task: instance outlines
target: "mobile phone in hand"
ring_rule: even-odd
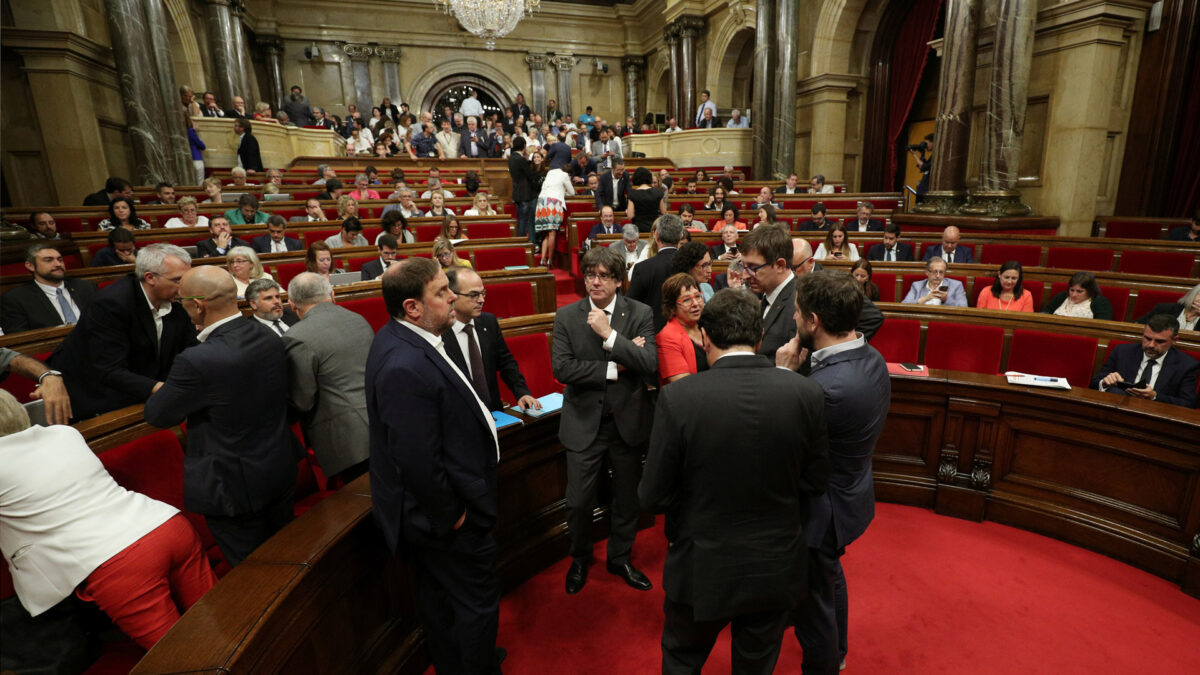
[[[947,286],[949,285],[941,285],[937,290],[940,292],[948,292],[949,287]]]

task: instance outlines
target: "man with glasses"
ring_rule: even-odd
[[[187,347],[196,344],[195,330],[187,314],[176,301],[181,279],[191,266],[191,258],[187,252],[173,244],[155,243],[138,250],[134,275],[124,277],[97,292],[79,322],[46,362],[53,369],[63,373],[76,419],[85,419],[123,407],[145,402],[152,392],[161,387],[176,356]]]
[[[188,435],[184,473],[184,499],[188,511],[202,514],[226,560],[234,567],[291,520],[298,445],[287,421],[288,366],[283,344],[268,328],[243,320],[233,277],[216,265],[204,265],[186,272],[178,286],[181,304],[192,324],[201,330],[193,337],[201,343],[178,355],[164,383],[147,399],[143,413],[148,424],[166,429],[187,421]]]
[[[555,317],[552,362],[554,378],[567,385],[558,436],[567,450],[567,500],[571,563],[566,578],[566,593],[577,594],[586,582],[593,549],[590,533],[597,494],[597,484],[607,457],[612,476],[611,534],[607,546],[607,570],[638,590],[651,590],[651,581],[632,564],[632,551],[640,508],[637,493],[641,472],[641,458],[652,421],[652,410],[646,385],[657,380],[656,330],[651,319],[651,307],[616,293],[625,278],[624,261],[610,247],[596,247],[585,253],[581,265],[588,297],[559,309]],[[675,229],[683,230],[676,217]]]
[[[795,296],[795,275],[792,268],[793,244],[788,232],[776,225],[764,225],[753,230],[744,237],[740,247],[743,266],[750,289],[761,298],[761,305],[764,328],[764,336],[757,352],[773,360],[777,350],[795,336],[795,325],[792,308]]]
[[[446,272],[450,288],[458,297],[453,303],[455,319],[451,335],[445,340],[446,352],[471,383],[480,397],[490,410],[501,410],[504,406],[499,390],[497,372],[517,399],[517,405],[523,410],[540,410],[542,405],[531,393],[515,359],[508,348],[495,315],[483,311],[487,293],[481,277],[472,269],[450,267]]]
[[[956,280],[945,278],[948,267],[946,261],[936,256],[926,261],[926,281],[916,281],[902,302],[912,304],[957,306],[962,307],[967,307],[967,300],[962,283]]]

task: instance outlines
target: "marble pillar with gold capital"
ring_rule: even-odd
[[[774,148],[772,156],[775,177],[785,178],[794,170],[795,156],[795,136],[797,73],[797,48],[795,36],[798,19],[798,0],[776,0],[777,22],[776,36],[777,44],[777,61],[774,82],[774,102],[772,139]],[[758,122],[763,121],[761,114]]]
[[[679,91],[679,105],[685,111],[694,125],[698,106],[697,76],[696,42],[705,24],[704,18],[699,16],[682,16],[676,22],[679,27],[680,44]]]
[[[165,4],[160,0],[142,0],[147,29],[146,36],[155,70],[155,82],[162,111],[162,122],[167,155],[168,180],[177,184],[191,184],[195,179],[187,131],[188,123],[185,110],[178,104],[174,73],[171,60],[172,46],[168,34],[168,21]]]
[[[638,56],[627,56],[622,59],[621,64],[625,74],[626,96],[626,115],[632,118],[640,123],[639,96],[642,72],[645,66],[645,58]]]
[[[210,89],[215,92],[220,106],[227,108],[232,106],[232,97],[238,93],[239,79],[237,75],[238,62],[234,48],[233,19],[230,0],[205,0],[205,19],[212,58],[212,85]]]
[[[971,191],[969,203],[961,209],[962,213],[973,215],[1012,216],[1028,215],[1033,210],[1023,203],[1016,188],[1019,176],[1021,142],[1024,132],[1028,88],[1033,55],[1034,30],[1037,11],[1037,0],[999,0],[984,133],[984,141],[978,189]]]
[[[266,61],[268,81],[268,94],[270,102],[276,110],[280,109],[284,101],[285,93],[283,76],[282,61],[284,46],[283,40],[278,36],[258,36],[257,43],[259,48],[266,57]]]
[[[531,94],[528,103],[531,111],[544,111],[546,107],[546,96],[545,73],[550,59],[549,55],[542,53],[531,53],[526,55],[525,60],[530,69],[531,81]]]
[[[135,184],[150,185],[171,178],[171,161],[167,152],[167,134],[163,122],[165,115],[162,98],[155,76],[157,69],[150,51],[146,18],[141,0],[105,0],[106,17],[110,32],[113,54],[118,73],[119,91],[125,113],[135,166],[133,180]]]
[[[761,180],[771,175],[773,168],[773,147],[774,83],[777,54],[775,0],[756,0],[756,26],[753,75],[753,93],[751,124],[753,139],[752,168],[754,178]]]
[[[551,58],[556,70],[557,109],[567,116],[572,115],[571,96],[571,72],[580,59],[569,53],[560,53]]]
[[[681,109],[681,88],[680,67],[679,32],[677,24],[671,24],[663,29],[663,38],[667,49],[669,65],[667,101],[668,117],[675,117],[680,128],[685,129],[692,125],[687,111]]]

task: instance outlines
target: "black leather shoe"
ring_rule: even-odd
[[[570,567],[566,576],[566,590],[567,594],[576,594],[581,591],[586,582],[588,573],[588,568],[587,564],[577,560],[572,562]]]
[[[638,570],[630,563],[626,563],[618,565],[611,563],[607,563],[606,567],[608,572],[621,577],[630,586],[638,590],[647,591],[652,589],[652,585],[650,581],[643,573]]]

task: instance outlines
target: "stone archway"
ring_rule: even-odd
[[[175,76],[178,81],[175,86],[188,85],[199,93],[208,87],[200,50],[185,0],[163,0],[172,23],[168,27],[170,38],[178,48],[171,50]]]
[[[487,118],[493,112],[500,112],[503,120],[503,110],[511,105],[512,100],[499,86],[489,80],[470,73],[462,73],[448,76],[430,86],[421,100],[421,111],[432,111],[436,114],[440,104],[452,99],[456,104],[451,107],[456,111],[465,97],[465,89],[470,88],[477,89]]]
[[[482,91],[487,91],[492,98],[502,105],[509,106],[519,92],[530,90],[530,82],[526,80],[523,87],[505,73],[489,63],[467,59],[453,59],[432,67],[416,78],[408,88],[410,101],[421,101],[418,110],[425,111],[455,82],[477,86]]]
[[[746,67],[752,71],[754,49],[756,12],[752,9],[739,7],[739,11],[729,13],[728,17],[712,34],[709,46],[706,74],[707,88],[712,91],[713,98],[722,109],[729,107],[745,107],[749,105],[748,82],[735,83],[740,61],[747,61]],[[734,100],[739,98],[739,93],[747,99],[739,104],[735,104]]]

